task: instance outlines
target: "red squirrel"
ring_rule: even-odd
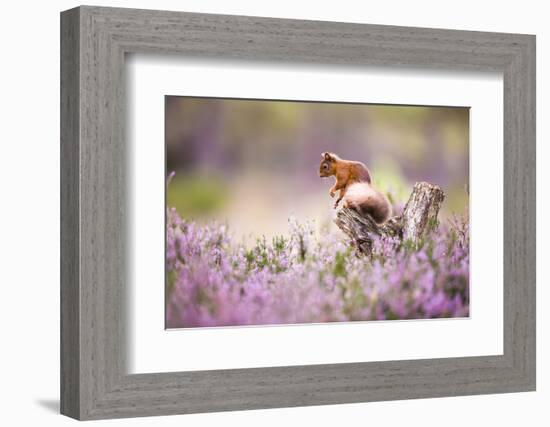
[[[376,223],[381,224],[388,220],[392,211],[391,206],[387,198],[380,192],[371,186],[371,177],[368,169],[363,163],[356,161],[351,161],[342,159],[333,153],[325,152],[321,154],[322,158],[319,171],[320,177],[326,177],[335,176],[336,181],[329,191],[330,196],[334,197],[336,190],[340,192],[338,197],[334,204],[335,210],[342,199],[343,201],[343,206],[347,208],[351,208],[363,214],[368,214],[373,218]]]

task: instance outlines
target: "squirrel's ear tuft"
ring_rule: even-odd
[[[329,154],[331,153],[325,152],[323,154],[324,159],[328,161],[332,160],[332,156]]]

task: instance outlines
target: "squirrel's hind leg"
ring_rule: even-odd
[[[360,213],[360,211],[358,208],[357,204],[352,201],[348,200],[350,199],[345,199],[343,203],[343,208],[351,209],[355,210]]]

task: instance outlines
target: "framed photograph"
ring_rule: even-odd
[[[82,6],[61,13],[61,413],[81,420],[527,391],[535,388],[535,36],[477,32]]]
[[[167,183],[166,288],[166,329],[179,328],[469,317],[469,107],[381,105],[167,96],[165,110]],[[424,182],[416,184],[405,210],[406,191],[414,186],[409,177],[429,177],[446,188]],[[370,159],[369,166],[356,160],[346,160],[329,149],[354,159]],[[335,176],[335,184],[322,185],[319,179]],[[335,221],[332,210],[340,208]]]

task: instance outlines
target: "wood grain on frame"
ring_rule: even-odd
[[[78,420],[311,405],[535,390],[535,36],[478,32],[157,11],[90,7],[85,6],[61,13],[61,412]],[[504,77],[504,355],[492,356],[244,369],[128,375],[125,368],[127,334],[125,322],[126,290],[129,274],[126,252],[130,236],[126,222],[127,196],[124,57],[126,53],[176,54],[191,57],[275,61],[285,61],[295,64],[317,63],[353,67],[379,65],[457,70],[501,71]]]

